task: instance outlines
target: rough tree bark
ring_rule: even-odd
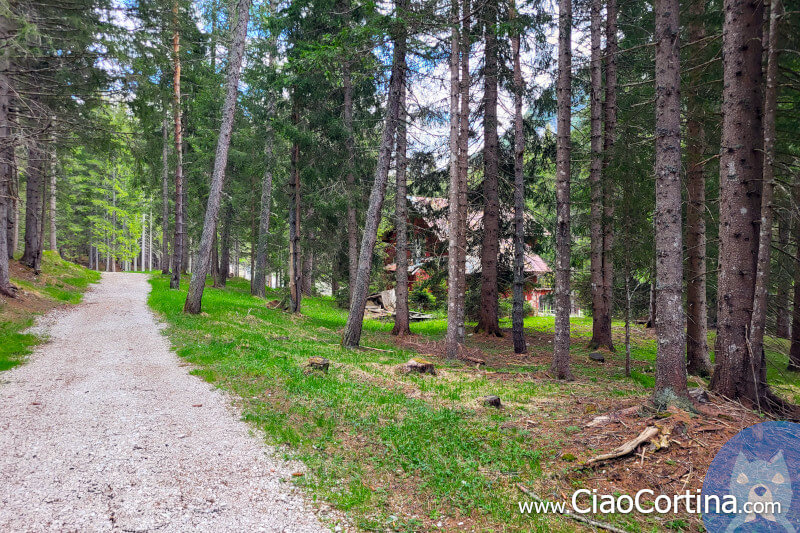
[[[388,178],[394,134],[397,126],[399,113],[401,89],[405,81],[405,73],[404,69],[406,48],[406,28],[400,23],[395,31],[393,59],[385,117],[374,182],[369,201],[359,258],[356,285],[343,336],[342,344],[346,347],[355,347],[359,345],[363,323],[363,319],[371,272],[372,260]],[[397,0],[396,5],[398,12],[402,12],[407,4],[407,0]]]
[[[226,204],[223,216],[221,236],[220,243],[221,247],[220,260],[220,266],[215,285],[217,287],[224,288],[230,273],[230,235],[233,210],[230,204]]]
[[[262,181],[262,186],[259,222],[258,245],[251,288],[251,294],[262,298],[266,296],[266,282],[268,258],[269,227],[271,214],[272,188],[273,175],[272,168],[272,161],[273,151],[271,126],[268,127],[265,149],[265,161],[266,167]]]
[[[219,277],[220,264],[218,231],[216,227],[213,235],[211,252],[210,267],[211,267],[210,274],[212,281],[212,287],[216,287],[218,277]]]
[[[238,0],[236,4],[236,20],[233,32],[233,39],[229,52],[225,99],[222,110],[222,119],[215,157],[208,203],[206,210],[196,269],[192,276],[184,311],[190,313],[199,313],[209,265],[213,238],[220,205],[236,106],[237,95],[251,0]]]
[[[656,320],[657,343],[655,400],[657,404],[669,403],[674,397],[688,398],[685,352],[685,337],[682,298],[683,269],[682,256],[680,110],[679,29],[679,0],[655,0],[656,42],[655,67],[656,109],[655,181],[656,185],[655,229],[656,261],[656,304],[659,311]]]
[[[407,181],[406,177],[407,169],[407,129],[406,88],[404,83],[401,89],[398,123],[396,137],[396,205],[395,216],[396,238],[395,253],[396,275],[396,295],[395,318],[392,334],[402,336],[411,334],[409,317],[408,286],[407,205]],[[405,72],[405,64],[402,68]]]
[[[551,371],[557,379],[574,380],[570,367],[570,321],[571,301],[570,278],[571,273],[570,262],[571,231],[570,226],[570,195],[571,167],[570,162],[571,144],[571,71],[572,57],[571,46],[572,12],[571,0],[559,0],[558,45],[557,104],[556,188],[556,257],[555,302],[556,307],[554,349]]]
[[[525,202],[524,163],[524,140],[522,105],[524,86],[522,75],[520,56],[520,32],[518,28],[512,28],[513,81],[514,85],[514,243],[512,330],[514,352],[518,354],[527,352],[524,334],[524,287],[525,281],[524,240],[525,236],[524,217]],[[515,0],[511,0],[509,17],[513,25],[516,19]]]
[[[486,0],[483,11],[484,37],[485,43],[484,80],[485,87],[483,100],[484,114],[484,162],[483,191],[484,199],[483,232],[481,258],[481,286],[479,314],[476,332],[482,332],[487,335],[503,336],[499,326],[498,299],[498,263],[500,230],[499,225],[499,154],[497,106],[498,88],[498,61],[497,28],[498,7],[497,0]]]
[[[55,147],[53,147],[52,164],[50,175],[49,206],[49,250],[53,251],[57,251],[56,222],[57,196],[56,198],[57,176],[55,158]]]
[[[764,347],[763,342],[766,328],[772,237],[772,229],[774,217],[773,201],[774,193],[774,168],[777,100],[779,20],[781,15],[781,2],[777,0],[770,0],[769,32],[767,42],[767,57],[766,84],[764,94],[762,180],[761,213],[761,221],[758,239],[758,254],[751,321],[749,326],[750,354],[754,360],[762,360],[756,368],[760,373],[753,377],[757,380],[756,390],[767,393],[766,364],[763,360]],[[759,403],[762,398],[755,396]]]
[[[358,226],[356,204],[357,196],[355,174],[355,146],[353,126],[353,105],[352,84],[349,61],[345,61],[343,65],[343,89],[344,95],[343,122],[346,133],[347,165],[346,181],[348,198],[347,207],[348,264],[348,279],[349,301],[352,301],[356,281],[358,262]]]
[[[182,131],[181,91],[180,82],[181,72],[180,49],[180,34],[178,17],[179,7],[177,0],[173,4],[173,17],[174,31],[172,40],[173,66],[173,99],[174,143],[176,155],[175,184],[175,229],[173,243],[173,253],[172,272],[170,283],[170,289],[180,289],[180,284],[183,252],[184,236],[185,231],[183,217],[183,162]]]
[[[450,85],[450,95],[449,168],[448,229],[448,300],[446,344],[446,356],[453,359],[458,356],[460,340],[458,334],[458,315],[457,311],[459,283],[458,259],[459,251],[459,229],[462,224],[458,198],[460,173],[459,168],[459,137],[460,119],[459,98],[460,94],[459,79],[459,4],[458,0],[452,0],[450,18],[451,26],[451,43],[449,63]]]
[[[604,152],[602,177],[603,189],[603,250],[602,259],[603,305],[608,310],[609,316],[608,320],[609,338],[613,341],[610,332],[611,315],[613,311],[613,260],[615,188],[611,165],[616,138],[617,116],[618,107],[617,100],[617,55],[618,51],[617,30],[617,5],[616,0],[607,0],[606,33],[606,98],[604,104],[605,121],[604,130]],[[613,344],[608,347],[613,351]]]
[[[723,31],[723,114],[720,169],[719,217],[719,258],[717,332],[715,351],[715,368],[710,385],[712,390],[729,398],[744,400],[756,407],[765,392],[759,379],[762,355],[750,356],[748,335],[753,302],[758,245],[758,223],[760,216],[762,168],[761,153],[763,139],[761,126],[762,106],[762,40],[763,4],[746,0],[725,0]]]
[[[458,342],[463,344],[466,336],[465,320],[466,314],[466,266],[468,201],[467,197],[469,162],[470,90],[471,79],[470,73],[471,31],[471,0],[462,0],[460,56],[461,71],[460,78],[460,104],[458,148],[458,206],[460,223],[457,229],[458,238],[457,259],[457,275],[456,282],[458,287],[456,313],[456,333]]]
[[[302,296],[301,285],[301,278],[300,225],[301,185],[299,165],[299,141],[295,139],[292,146],[290,157],[289,204],[288,214],[289,236],[289,283],[290,303],[289,312],[294,313],[300,313]],[[295,127],[299,127],[299,116],[297,105],[296,96],[293,95],[294,99],[291,117],[292,122]]]
[[[790,339],[790,328],[791,316],[789,308],[789,298],[792,282],[792,262],[789,250],[789,238],[791,222],[791,217],[778,217],[778,247],[779,251],[778,258],[779,271],[778,272],[779,278],[777,283],[776,306],[776,336],[785,339]]]
[[[169,274],[169,262],[168,258],[169,254],[169,181],[169,126],[167,113],[165,105],[162,127],[162,233],[161,254],[160,263],[162,274]]]
[[[16,164],[15,153],[13,149],[13,144],[8,143],[5,160],[9,166],[9,180],[6,184],[8,197],[6,206],[7,210],[7,235],[8,259],[12,259],[18,245],[19,231],[19,212],[18,203],[19,199],[18,188],[18,174]]]
[[[44,190],[44,170],[45,156],[37,140],[31,140],[28,149],[27,179],[26,190],[26,206],[24,244],[24,250],[20,262],[37,272],[40,270],[41,258],[42,253],[40,233],[41,228],[42,206]]]
[[[311,229],[307,232],[306,245],[303,255],[302,266],[302,282],[301,287],[303,295],[309,297],[313,296],[314,280],[314,248],[315,232]],[[314,211],[312,207],[306,214],[306,220],[309,220],[313,215]]]
[[[712,367],[708,351],[707,337],[706,256],[705,197],[705,178],[704,163],[706,148],[706,139],[703,121],[703,107],[698,94],[701,73],[695,68],[689,75],[689,89],[686,101],[687,161],[686,179],[687,183],[686,233],[687,263],[686,281],[687,301],[687,370],[689,374],[706,377],[711,374]],[[705,38],[706,32],[702,19],[705,9],[703,2],[692,2],[689,7],[690,20],[689,27],[689,41],[696,43]]]
[[[800,372],[800,253],[796,253],[794,261],[794,281],[793,302],[791,338],[788,369],[791,371]],[[793,194],[795,206],[800,206],[800,176],[795,176],[795,181]],[[800,221],[796,220],[793,227],[796,250],[800,250]]]
[[[10,297],[16,296],[16,288],[10,283],[9,268],[9,260],[13,253],[11,234],[8,230],[12,203],[13,152],[14,148],[11,136],[12,132],[10,119],[11,91],[8,78],[5,73],[8,67],[8,62],[5,51],[0,51],[0,294]],[[7,21],[0,16],[0,39],[7,38],[10,32]]]
[[[602,84],[601,65],[602,61],[601,38],[601,0],[592,0],[590,8],[590,36],[591,48],[590,71],[590,136],[591,158],[589,178],[591,193],[590,216],[590,270],[592,305],[592,319],[593,331],[589,346],[592,349],[604,346],[613,351],[613,342],[611,336],[611,311],[606,304],[603,264],[604,260],[604,249],[603,172],[603,152],[602,106],[601,102]]]

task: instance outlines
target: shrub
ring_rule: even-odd
[[[414,288],[409,294],[409,302],[411,306],[427,310],[436,306],[436,297],[434,296],[429,288],[420,286],[421,287]]]

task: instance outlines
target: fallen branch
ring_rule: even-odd
[[[648,426],[635,438],[625,443],[608,453],[591,458],[584,463],[586,466],[625,456],[633,452],[641,444],[650,440],[658,435],[659,429],[654,426]]]
[[[624,530],[616,527],[610,524],[589,518],[566,509],[559,511],[553,505],[553,509],[560,514],[568,518],[587,525],[616,533],[628,533]],[[547,503],[519,482],[516,485],[518,489],[530,498],[542,504]]]

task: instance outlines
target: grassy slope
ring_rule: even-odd
[[[12,281],[20,290],[19,298],[0,301],[0,371],[9,369],[23,362],[25,357],[42,338],[23,332],[32,325],[35,317],[48,310],[63,304],[75,304],[80,302],[83,294],[90,283],[96,282],[100,277],[99,273],[61,259],[56,252],[44,251],[42,263],[42,273],[37,277],[16,263],[12,265]]]
[[[585,346],[591,333],[591,319],[574,320],[574,367],[580,381],[568,384],[529,377],[547,368],[548,348],[544,339],[541,355],[528,364],[505,363],[486,372],[470,372],[460,363],[437,362],[441,370],[436,378],[396,375],[392,368],[414,354],[398,348],[388,334],[392,323],[366,320],[363,344],[379,350],[344,351],[338,344],[347,313],[334,307],[329,297],[304,299],[302,317],[264,307],[264,302],[249,295],[247,282],[232,279],[227,290],[207,289],[199,317],[181,314],[185,291],[169,291],[167,278],[153,277],[150,305],[167,320],[167,334],[180,355],[196,365],[195,373],[238,396],[243,417],[264,431],[268,441],[308,465],[309,473],[294,480],[348,514],[360,529],[411,531],[434,528],[492,531],[575,531],[575,524],[550,515],[519,516],[516,502],[522,499],[514,483],[532,484],[546,490],[550,474],[576,427],[560,427],[569,397],[607,398],[646,397],[650,391],[656,342],[650,337],[637,335],[632,357],[637,358],[633,380],[622,376],[618,361],[601,369],[585,360]],[[666,525],[650,518],[604,517],[632,531],[657,531]],[[412,324],[412,331],[424,338],[441,338],[447,325],[443,319]],[[309,356],[325,356],[333,362],[328,375],[305,371],[304,365]],[[553,319],[531,317],[525,322],[531,336],[552,333]],[[501,396],[506,407],[500,411],[484,408],[476,400],[489,393]],[[527,427],[516,422],[534,416],[559,429],[555,436],[540,426]],[[562,499],[559,495],[543,493],[547,498]]]

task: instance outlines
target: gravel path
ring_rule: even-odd
[[[48,317],[50,341],[37,349],[28,363],[0,375],[0,531],[160,531],[314,532],[326,531],[288,480],[299,468],[266,455],[269,451],[236,416],[224,396],[187,371],[167,343],[145,302],[150,288],[145,274],[104,274],[102,281],[88,292],[82,305]]]

